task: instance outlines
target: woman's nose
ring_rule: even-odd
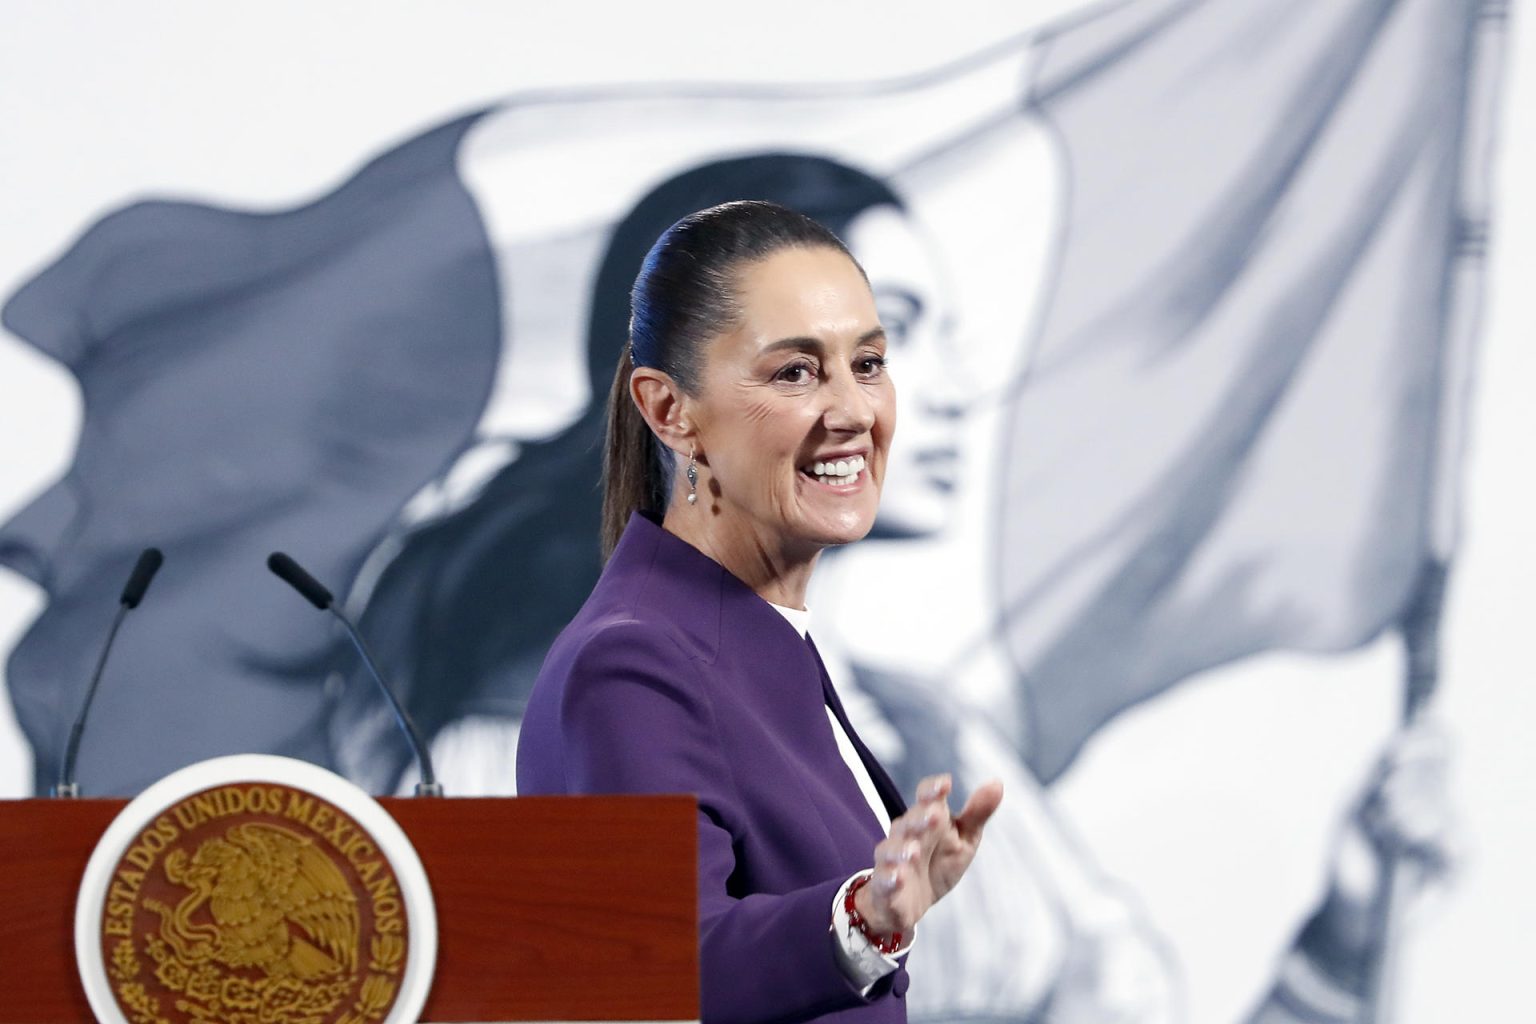
[[[849,374],[837,374],[828,380],[826,391],[829,401],[823,420],[829,430],[857,434],[869,431],[875,422],[875,408],[866,386]]]

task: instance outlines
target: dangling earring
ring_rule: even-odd
[[[698,477],[697,466],[694,449],[690,447],[690,460],[686,470],[686,476],[691,491],[687,496],[687,502],[691,505],[697,504],[697,485]]]

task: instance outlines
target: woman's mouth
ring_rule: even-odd
[[[826,461],[815,461],[800,471],[825,486],[844,488],[850,488],[857,484],[866,466],[866,458],[860,454],[849,458]]]

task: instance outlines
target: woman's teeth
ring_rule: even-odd
[[[830,461],[816,461],[809,468],[809,473],[821,483],[831,485],[850,485],[857,482],[859,475],[866,467],[865,456],[856,456],[849,459]]]

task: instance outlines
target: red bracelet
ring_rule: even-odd
[[[888,938],[883,938],[874,932],[867,921],[856,907],[855,897],[859,890],[870,882],[872,875],[861,875],[850,884],[845,894],[844,907],[851,924],[875,949],[884,954],[892,954],[901,948],[903,936],[901,932],[895,932]]]

